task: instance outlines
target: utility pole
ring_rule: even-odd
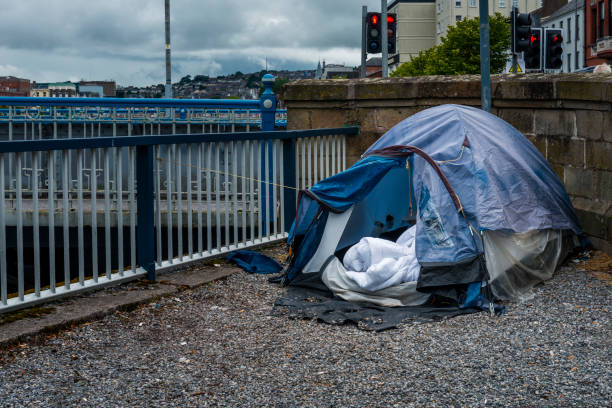
[[[480,50],[481,72],[481,109],[487,112],[491,112],[491,92],[490,69],[490,49],[488,7],[488,0],[479,0],[479,5],[480,41]]]
[[[363,5],[362,8],[362,40],[361,45],[362,43],[361,56],[361,78],[366,78],[366,73],[367,54],[366,45],[367,37],[366,33],[367,21],[366,23],[367,15],[367,6]]]
[[[171,58],[170,35],[170,7],[169,0],[165,0],[165,33],[166,55],[166,75],[165,94],[165,98],[172,98],[171,68]]]
[[[381,0],[381,34],[382,62],[382,77],[387,79],[388,75],[388,39],[387,16],[387,0]]]

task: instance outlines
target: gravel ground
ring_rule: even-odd
[[[505,316],[492,318],[486,313],[461,316],[441,322],[413,325],[378,333],[362,331],[353,325],[332,326],[312,321],[270,316],[272,304],[284,290],[267,282],[267,277],[240,273],[201,288],[189,290],[129,312],[115,314],[98,321],[0,351],[0,406],[311,406],[315,407],[360,406],[612,406],[610,323],[611,287],[589,274],[566,265],[549,281],[534,290],[535,296],[529,301],[508,304]]]

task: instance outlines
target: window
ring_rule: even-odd
[[[581,15],[576,16],[578,17],[575,21],[575,40],[577,41],[579,40],[580,26],[579,22],[581,18]]]
[[[610,0],[608,1],[609,17],[609,21],[608,19],[609,25],[608,32],[608,36],[612,36],[612,0]]]
[[[563,29],[563,21],[560,21],[559,27],[561,28],[559,29]]]
[[[461,1],[462,0],[456,0],[455,5],[456,3],[456,7],[460,7],[462,6]]]
[[[462,20],[462,16],[460,15],[456,15],[456,21],[458,22]]]
[[[567,19],[567,38],[566,42],[571,42],[571,17]]]
[[[437,34],[440,34],[441,30],[440,28],[440,24],[438,21],[437,26]]]
[[[501,8],[505,8],[505,0],[499,0],[499,7]]]
[[[578,51],[576,55],[575,62],[575,69],[580,69],[582,64],[581,65],[580,58],[580,52]]]
[[[555,24],[552,24],[552,28],[555,28]]]
[[[441,11],[441,4],[439,1],[437,4],[437,13],[439,14]]]
[[[568,53],[567,56],[567,72],[571,72],[572,71],[571,66],[571,53]]]
[[[476,7],[476,0],[470,0],[469,2],[469,6],[472,7]]]
[[[597,10],[594,6],[592,9],[592,15],[593,17],[592,22],[593,20],[592,29],[592,36],[591,43],[595,43],[597,36]]]
[[[600,2],[602,3],[599,3],[599,33],[598,31],[599,37],[597,38],[601,38],[604,37],[604,22],[605,24],[604,16],[605,18],[604,2]]]

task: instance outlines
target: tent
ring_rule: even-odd
[[[509,299],[528,295],[533,285],[549,278],[568,252],[576,246],[583,234],[565,189],[542,155],[521,133],[500,118],[479,109],[458,105],[442,105],[422,111],[397,124],[366,150],[359,161],[345,171],[323,180],[298,194],[297,214],[289,235],[291,255],[281,280],[287,285],[332,291],[335,296],[353,302],[395,307],[423,305],[434,297],[456,302],[459,306],[469,306],[479,299]],[[350,250],[367,237],[395,241],[413,226],[414,250],[420,269],[416,280],[401,282],[382,288],[368,289],[359,286],[343,262]]]

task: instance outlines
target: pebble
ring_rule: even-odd
[[[353,325],[333,326],[313,320],[297,320],[269,315],[274,301],[285,290],[267,282],[268,276],[237,273],[226,279],[164,299],[129,312],[117,313],[95,322],[0,352],[0,401],[2,406],[78,406],[83,407],[150,406],[184,407],[195,406],[259,407],[266,406],[348,407],[397,407],[568,406],[593,407],[611,406],[612,347],[610,337],[611,287],[587,274],[576,270],[565,265],[551,280],[537,287],[528,302],[506,302],[507,314],[497,318],[483,312],[425,324],[402,324],[399,328],[378,333],[363,331]]]

